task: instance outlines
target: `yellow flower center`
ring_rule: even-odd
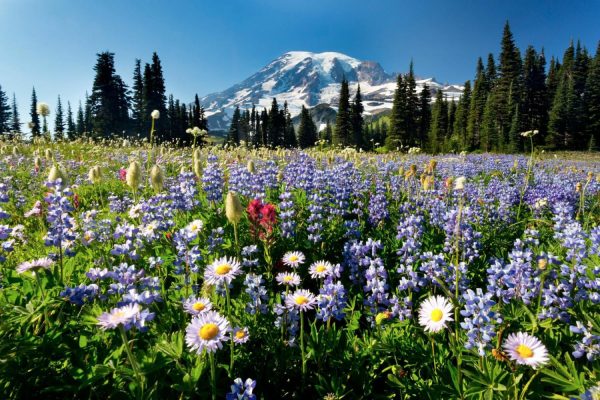
[[[523,344],[521,344],[517,347],[516,352],[523,358],[529,358],[533,357],[534,353],[533,353],[532,349],[527,346]]]
[[[283,278],[284,282],[288,282],[292,281],[292,277],[290,276],[286,276]]]
[[[201,311],[205,309],[205,304],[201,302],[195,302],[192,307],[194,311]]]
[[[437,308],[433,310],[432,311],[430,317],[433,322],[438,322],[442,319],[443,315],[443,313],[441,309]]]
[[[85,233],[84,235],[84,239],[87,241],[90,241],[92,237],[93,236],[89,233]]]
[[[115,317],[120,318],[125,316],[125,312],[120,310],[115,313]]]
[[[317,265],[315,271],[316,269],[316,272],[320,273],[325,272],[327,268],[324,265],[320,264],[321,265]]]
[[[237,339],[242,339],[246,336],[244,331],[242,330],[238,330],[240,331],[237,331],[235,335]]]
[[[298,305],[302,305],[308,303],[309,300],[308,299],[306,296],[301,295],[296,297],[295,302]]]
[[[198,332],[198,335],[201,339],[206,340],[210,340],[217,336],[218,332],[219,334],[219,329],[217,325],[213,323],[208,323],[203,326],[202,326]]]
[[[296,255],[292,255],[289,257],[289,261],[291,262],[295,262],[299,260],[299,257]]]
[[[232,267],[228,264],[221,264],[215,268],[215,272],[219,275],[224,275],[228,273],[231,269]]]

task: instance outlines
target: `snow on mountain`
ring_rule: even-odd
[[[237,105],[242,109],[250,108],[254,105],[257,109],[270,108],[272,99],[276,98],[281,107],[286,101],[292,116],[299,114],[302,106],[311,108],[321,104],[327,104],[336,109],[341,82],[344,77],[348,80],[352,97],[360,83],[365,114],[374,114],[391,109],[397,74],[386,73],[378,62],[362,61],[337,52],[329,52],[315,53],[303,51],[293,51],[284,54],[273,61],[259,71],[243,81],[221,92],[208,95],[202,98],[211,130],[228,130],[231,115]],[[425,83],[434,91],[443,90],[449,98],[454,99],[460,97],[462,86],[440,84],[432,78],[417,80],[417,91],[420,91]]]

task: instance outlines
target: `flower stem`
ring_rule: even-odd
[[[130,364],[140,383],[141,391],[142,395],[144,391],[144,377],[141,372],[138,365],[136,360],[129,346],[127,335],[123,326],[120,324],[119,328],[123,342]]]
[[[306,371],[305,353],[304,346],[304,323],[303,312],[301,309],[300,314],[300,345],[301,349],[302,365],[302,380],[304,383]]]
[[[209,354],[210,367],[211,379],[211,384],[212,400],[216,400],[217,396],[216,389],[216,375],[215,364],[214,355],[211,351]]]
[[[226,302],[227,318],[230,322],[231,324],[231,317],[230,310],[231,312],[230,299],[229,286],[226,281],[225,283],[224,281],[225,286],[226,298]],[[234,364],[234,337],[232,333],[230,343],[230,369],[229,371],[231,375],[233,370]]]

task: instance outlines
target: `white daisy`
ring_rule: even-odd
[[[280,273],[276,276],[276,280],[280,285],[291,286],[298,286],[300,283],[300,276],[296,273],[292,272],[292,273],[283,272],[285,273]]]
[[[292,251],[284,254],[282,260],[284,264],[285,265],[293,268],[297,268],[305,262],[305,257],[303,253],[298,251]]]
[[[136,303],[132,303],[119,308],[113,308],[110,312],[106,312],[101,315],[97,318],[98,322],[97,323],[102,330],[114,329],[121,325],[128,325],[132,323],[134,318],[139,314],[140,310],[140,305]]]
[[[294,293],[287,296],[285,301],[286,305],[289,309],[295,309],[301,311],[306,311],[314,308],[316,302],[316,298],[314,294],[307,290],[299,289],[294,292]]]
[[[204,274],[204,278],[207,283],[211,285],[216,285],[224,282],[228,285],[234,278],[242,272],[240,264],[235,258],[222,257],[216,260],[211,264],[206,267]]]
[[[28,271],[32,271],[34,272],[37,270],[43,269],[47,270],[54,264],[53,260],[47,257],[42,258],[30,261],[24,262],[18,265],[15,271],[20,274],[24,273]]]
[[[333,270],[333,265],[327,261],[321,260],[312,264],[309,269],[309,272],[312,278],[316,279],[319,278],[324,278],[332,274]]]
[[[204,225],[202,220],[194,220],[188,224],[185,229],[190,234],[195,236],[196,235],[201,231],[202,231]]]
[[[225,318],[215,311],[209,311],[193,318],[191,322],[186,329],[186,343],[190,349],[200,355],[205,350],[208,352],[214,352],[223,347],[222,343],[230,339],[226,334],[230,331],[230,324]]]
[[[431,296],[422,303],[419,310],[419,321],[420,325],[424,326],[425,332],[429,331],[433,333],[437,332],[446,327],[446,323],[453,320],[451,312],[452,313],[453,308],[449,301],[442,296]]]
[[[198,315],[210,311],[212,307],[211,301],[208,298],[192,296],[183,302],[183,307],[186,312],[192,315]]]
[[[247,328],[235,327],[232,334],[234,343],[238,344],[242,344],[247,342],[249,339],[249,333]]]
[[[523,332],[517,332],[509,335],[503,345],[503,347],[511,360],[515,361],[518,364],[527,365],[535,369],[539,366],[547,363],[549,359],[547,350],[540,340],[533,336]]]

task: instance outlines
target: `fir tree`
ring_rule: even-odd
[[[143,131],[145,126],[145,122],[148,118],[149,112],[145,109],[144,94],[144,83],[141,71],[141,60],[136,58],[133,76],[133,84],[132,88],[133,92],[132,99],[132,123],[133,133],[137,134]]]
[[[57,105],[55,116],[55,120],[54,125],[55,140],[60,140],[64,139],[64,117],[62,105],[60,96],[58,96]]]
[[[570,149],[573,147],[574,131],[573,133],[572,115],[574,103],[573,96],[575,92],[574,88],[573,71],[575,59],[575,51],[572,41],[564,54],[562,64],[559,71],[558,83],[553,100],[549,116],[549,138],[548,143],[558,149]]]
[[[410,146],[414,146],[417,142],[417,125],[419,109],[419,98],[416,91],[416,84],[412,60],[409,67],[409,73],[406,77],[406,115],[404,132],[406,136],[402,138],[402,142]]]
[[[403,78],[401,74],[399,74],[397,80],[397,84],[394,96],[390,119],[390,130],[386,138],[385,146],[390,151],[401,148],[403,145],[403,139],[407,136],[405,131],[406,125],[406,118],[407,110],[406,101],[407,83]]]
[[[317,128],[311,116],[309,111],[302,105],[300,116],[300,123],[298,129],[298,141],[299,147],[303,149],[314,146],[317,140]]]
[[[285,122],[285,126],[284,139],[285,147],[290,148],[294,148],[298,146],[298,141],[296,137],[296,134],[288,107],[287,102],[285,102],[284,105]],[[316,136],[316,128],[315,130],[315,138]]]
[[[37,97],[35,89],[33,87],[31,99],[30,114],[31,121],[30,122],[30,126],[32,138],[36,138],[40,136],[41,133],[40,128],[40,123],[39,116],[37,113]]]
[[[11,109],[9,105],[8,98],[5,92],[3,91],[0,85],[0,135],[9,134],[11,126],[10,121],[10,114]]]
[[[90,136],[92,133],[93,126],[92,125],[92,110],[91,105],[90,98],[87,92],[86,91],[85,100],[84,121],[84,135]]]
[[[459,143],[461,148],[464,149],[468,148],[467,141],[467,129],[471,99],[471,88],[470,81],[466,81],[464,85],[464,89],[456,108],[456,112],[453,124],[453,133],[456,137],[456,141]]]
[[[354,100],[351,106],[350,117],[352,127],[353,137],[353,141],[355,145],[359,148],[364,147],[366,143],[363,136],[363,115],[364,108],[362,102],[362,98],[359,83],[357,90]],[[316,137],[316,126],[315,128],[315,139]]]
[[[84,115],[82,105],[80,100],[77,113],[76,125],[77,137],[83,137],[84,133],[86,130]]]
[[[239,145],[240,141],[240,133],[241,115],[239,107],[240,106],[236,106],[232,118],[227,139],[227,143],[234,145]]]
[[[420,92],[419,101],[418,137],[417,144],[420,148],[423,148],[427,142],[427,136],[430,129],[431,119],[431,94],[429,86],[425,84]],[[382,135],[381,129],[378,136]],[[379,129],[381,126],[379,124]]]
[[[480,144],[480,148],[486,152],[501,149],[502,147],[502,142],[500,136],[498,127],[496,124],[497,119],[496,114],[497,108],[494,101],[495,98],[492,93],[488,93],[486,101],[481,125]]]
[[[437,90],[435,101],[432,111],[432,121],[428,137],[429,141],[429,149],[432,153],[436,153],[442,150],[442,143],[446,137],[448,124],[448,103],[444,98],[443,91]]]
[[[545,137],[547,124],[548,106],[545,69],[545,58],[543,52],[539,55],[531,45],[526,49],[524,61],[523,75],[524,90],[521,109],[521,114],[518,118],[521,122],[521,131],[538,130],[540,134],[533,138],[539,141]]]
[[[484,70],[482,59],[480,57],[478,61],[475,80],[473,90],[470,101],[469,110],[469,114],[467,124],[467,131],[466,148],[469,150],[473,150],[480,147],[480,143],[482,122],[489,91],[488,75]]]
[[[325,129],[323,129],[320,133],[320,139],[324,141],[327,144],[331,144],[332,141],[333,131],[332,127],[329,121],[327,121]]]
[[[592,147],[600,145],[600,40],[595,55],[590,65],[584,93],[584,103],[586,107],[587,130],[589,141],[588,146],[591,150]]]
[[[485,73],[485,81],[487,82],[488,86],[488,90],[492,90],[491,89],[494,85],[498,77],[497,75],[497,71],[493,54],[489,53],[488,55],[486,68]],[[479,69],[479,64],[478,67]]]
[[[67,137],[70,141],[75,139],[77,135],[77,131],[73,116],[72,108],[71,107],[70,102],[68,102],[67,107],[67,123],[66,121],[67,129]]]
[[[10,128],[11,132],[16,133],[21,133],[21,125],[19,113],[15,94],[13,93],[12,107],[11,116]]]
[[[338,107],[338,112],[336,118],[336,123],[332,139],[332,144],[335,146],[340,146],[344,147],[352,145],[354,141],[352,133],[352,123],[350,117],[350,105],[348,81],[344,78],[342,81],[341,86]]]

